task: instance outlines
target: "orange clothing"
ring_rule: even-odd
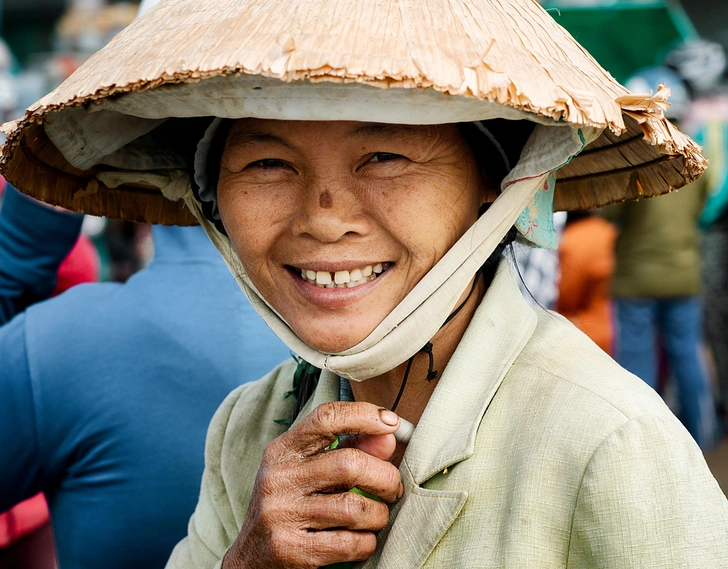
[[[613,329],[611,310],[610,284],[614,269],[614,246],[618,230],[610,223],[595,215],[593,215],[567,224],[561,239],[559,249],[561,274],[557,311],[568,319],[588,336],[607,353],[612,353]]]

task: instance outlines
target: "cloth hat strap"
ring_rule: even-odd
[[[202,213],[200,202],[189,193],[185,197],[186,204],[199,219],[203,227],[226,261],[231,271],[257,311],[276,334],[296,353],[311,364],[351,380],[360,381],[379,375],[396,367],[407,360],[434,336],[470,283],[476,272],[489,257],[538,192],[548,186],[551,173],[567,162],[599,133],[590,129],[573,129],[569,127],[549,127],[538,125],[534,131],[519,162],[504,181],[502,193],[476,222],[423,278],[393,311],[359,344],[341,352],[333,354],[322,353],[303,342],[258,292],[246,273],[229,240]]]

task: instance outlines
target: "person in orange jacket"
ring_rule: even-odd
[[[612,310],[610,292],[611,279],[614,271],[614,245],[617,235],[617,229],[611,223],[590,212],[569,212],[566,224],[559,246],[560,267],[561,273],[557,311],[567,318],[606,352],[611,355],[613,338]]]

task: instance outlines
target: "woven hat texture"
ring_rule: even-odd
[[[527,119],[548,124],[599,129],[602,134],[558,172],[555,209],[582,209],[669,192],[697,178],[707,166],[698,146],[663,117],[668,90],[663,88],[653,95],[632,95],[597,64],[591,56],[533,0],[165,0],[133,22],[54,91],[29,108],[23,118],[3,126],[7,139],[0,158],[0,170],[14,186],[43,201],[90,214],[167,224],[193,224],[196,220],[181,202],[168,201],[159,189],[185,179],[191,144],[200,137],[205,127],[193,118],[206,116],[369,120],[375,122],[445,123],[496,118]],[[129,172],[150,172],[146,177]]]

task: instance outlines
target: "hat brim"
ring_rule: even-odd
[[[99,172],[155,172],[184,168],[185,149],[175,145],[198,134],[195,116],[283,118],[294,120],[358,120],[431,124],[483,120],[494,116],[604,131],[602,135],[559,171],[555,200],[556,209],[582,209],[666,193],[696,179],[707,166],[698,146],[663,118],[665,93],[634,98],[607,73],[536,2],[513,0],[467,2],[436,0],[426,3],[390,3],[361,0],[270,2],[262,12],[260,3],[252,0],[165,0],[133,23],[56,90],[30,108],[23,119],[4,126],[8,138],[0,157],[0,169],[9,181],[33,197],[80,212],[139,221],[187,225],[195,219],[180,203],[169,202],[155,185],[133,180],[111,188],[99,178]]]

